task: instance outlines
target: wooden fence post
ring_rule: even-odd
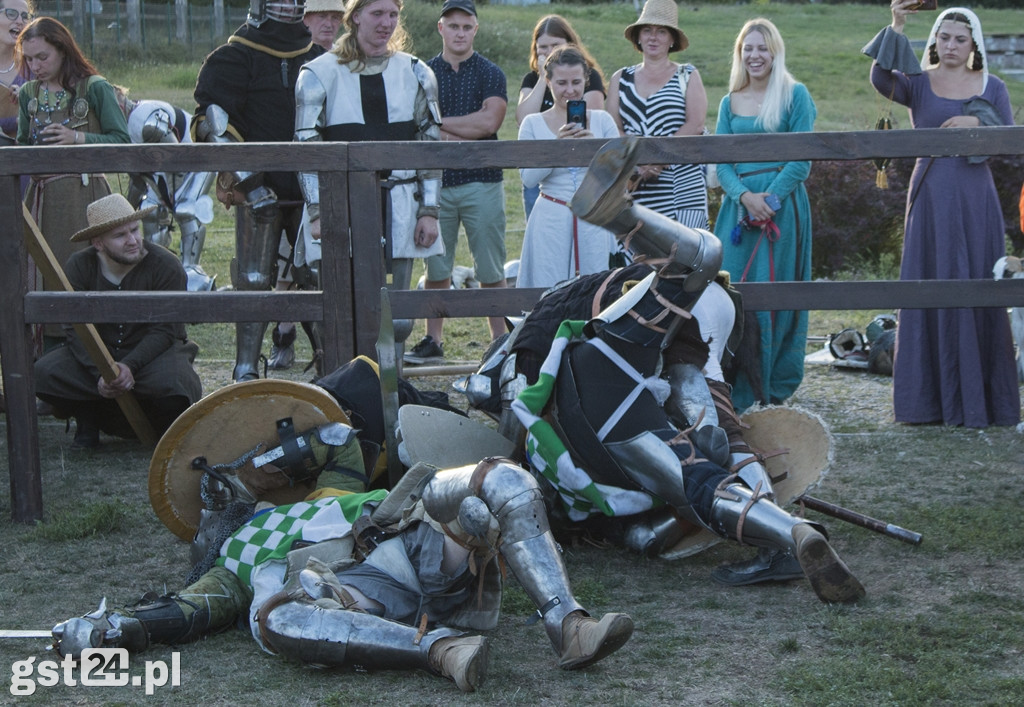
[[[8,232],[0,240],[0,262],[5,264],[4,275],[0,279],[0,301],[11,304],[0,308],[0,354],[6,406],[6,425],[12,512],[13,521],[27,523],[42,519],[41,467],[38,452],[38,429],[35,403],[33,365],[29,333],[23,307],[13,305],[23,301],[27,290],[27,261],[24,241],[19,225],[23,223],[20,184],[17,176],[0,177],[0,222],[8,224]]]
[[[333,171],[320,173],[322,238],[320,272],[324,298],[324,371],[330,372],[356,356],[355,325],[353,314],[354,280],[353,263],[350,256],[352,252],[352,233],[349,215],[350,211],[349,184],[346,173]]]

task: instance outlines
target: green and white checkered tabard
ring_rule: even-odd
[[[369,502],[378,502],[384,498],[386,491],[379,490],[370,493],[352,494],[322,498],[312,502],[302,502],[279,506],[256,516],[236,531],[223,545],[217,563],[236,574],[244,582],[250,586],[253,569],[267,560],[284,557],[292,548],[296,540],[311,540],[303,537],[303,529],[320,513],[330,513],[335,519],[331,529],[331,537],[342,537],[351,530],[351,524],[362,514],[364,505]],[[319,536],[312,541],[324,540],[322,527]]]

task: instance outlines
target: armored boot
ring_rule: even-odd
[[[282,331],[279,323],[272,332],[272,347],[270,356],[268,360],[268,368],[272,370],[284,370],[289,368],[294,364],[295,356],[294,343],[296,339],[296,331],[294,326],[286,331]]]
[[[708,231],[690,228],[649,208],[634,204],[625,188],[636,166],[639,138],[634,136],[610,141],[597,152],[591,162],[583,181],[571,200],[570,207],[576,216],[613,232],[626,248],[642,255],[665,262],[659,271],[661,277],[682,277],[686,292],[701,292],[718,274],[722,260],[721,242]]]
[[[232,262],[232,284],[237,291],[257,291],[273,289],[276,255],[281,236],[281,216],[275,194],[263,186],[254,189],[246,195],[246,204],[236,208],[236,257]],[[267,323],[263,322],[238,322],[236,326],[236,363],[233,373],[233,381],[253,380],[260,377],[257,366]]]
[[[148,634],[140,622],[117,612],[109,612],[106,608],[106,599],[104,598],[97,609],[81,617],[73,618],[56,625],[52,628],[53,648],[62,656],[70,656],[77,659],[84,650],[103,647],[116,648],[124,648],[132,652],[139,652],[148,648],[150,643]]]
[[[791,553],[797,560],[820,600],[830,603],[846,603],[858,601],[865,593],[864,588],[828,543],[823,527],[793,516],[765,498],[756,495],[743,484],[732,483],[717,491],[711,510],[711,524],[713,529],[721,535],[755,546],[780,549]]]
[[[203,635],[232,625],[247,609],[252,597],[251,592],[237,576],[223,567],[215,567],[198,581],[178,594],[159,596],[149,592],[133,606],[114,612],[107,611],[105,598],[96,610],[82,617],[68,620],[53,628],[54,647],[62,655],[79,656],[84,649],[104,647],[124,648],[132,652],[144,651],[151,643],[178,644],[192,641]]]
[[[628,615],[611,613],[598,620],[590,617],[574,597],[560,552],[549,527],[542,493],[535,478],[523,469],[504,460],[484,460],[476,469],[468,467],[441,472],[430,481],[423,493],[424,508],[436,520],[445,524],[459,517],[465,498],[474,495],[483,500],[496,520],[501,533],[501,553],[509,567],[536,606],[554,650],[559,656],[559,666],[565,669],[576,669],[590,665],[620,648],[631,636],[634,624]]]
[[[467,636],[447,628],[438,628],[420,635],[419,629],[365,613],[340,609],[327,608],[302,601],[289,601],[271,608],[264,617],[261,611],[261,631],[265,642],[269,648],[295,660],[320,666],[360,665],[368,669],[424,669],[451,679],[465,692],[471,692],[483,682],[486,671],[489,641],[483,636]]]
[[[232,377],[233,382],[241,382],[258,379],[260,377],[258,365],[262,343],[267,326],[267,322],[237,322],[236,327],[236,364],[233,370]]]
[[[179,219],[179,227],[181,231],[181,260],[187,275],[187,290],[195,292],[210,291],[214,290],[215,278],[206,274],[200,264],[200,256],[205,243],[206,233],[206,227],[196,217],[188,217]]]

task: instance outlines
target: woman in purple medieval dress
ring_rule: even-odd
[[[1014,425],[1020,420],[1020,400],[1008,317],[1005,308],[901,310],[894,365],[894,411],[896,421],[914,424],[938,423],[978,428],[990,425]],[[892,21],[863,51],[874,59],[870,81],[881,95],[908,107],[913,128],[956,128],[1014,124],[1007,89],[1001,80],[989,74],[980,22],[974,13],[964,8],[948,8],[935,19],[919,68],[903,30],[917,0],[893,0]],[[1004,219],[990,170],[984,157],[919,157],[909,184],[901,272],[901,280],[990,278],[994,262],[1005,254]]]

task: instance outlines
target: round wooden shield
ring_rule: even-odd
[[[351,423],[334,398],[323,389],[310,384],[274,379],[261,379],[227,386],[203,398],[181,414],[162,436],[155,449],[150,463],[149,482],[150,501],[157,515],[172,532],[183,540],[191,541],[197,529],[203,503],[200,496],[200,483],[203,472],[192,468],[192,459],[205,456],[209,465],[230,463],[258,446],[260,453],[279,445],[276,421],[291,416],[296,429],[300,431],[329,422]],[[298,484],[268,494],[265,500],[278,504],[301,501],[313,488]]]
[[[795,407],[764,407],[744,414],[740,419],[751,428],[744,431],[744,438],[751,448],[765,454],[782,453],[771,456],[766,460],[765,465],[772,479],[778,505],[785,507],[816,486],[828,471],[833,459],[832,439],[824,422],[818,416]],[[724,539],[708,530],[693,525],[693,531],[660,555],[666,559],[680,559],[700,552],[716,544]]]

